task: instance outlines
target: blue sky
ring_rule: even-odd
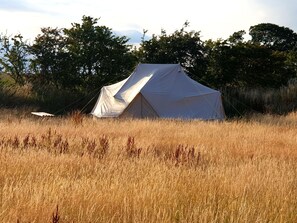
[[[128,36],[132,42],[140,42],[143,30],[148,30],[148,36],[154,34],[160,34],[161,29],[165,30],[169,33],[181,28],[185,21],[189,21],[190,25],[189,30],[201,31],[201,35],[202,39],[211,39],[226,38],[235,31],[244,30],[248,31],[250,26],[265,22],[274,23],[281,26],[285,26],[297,31],[297,5],[294,0],[195,0],[172,1],[166,0],[151,0],[147,1],[139,0],[96,0],[0,0],[0,33],[5,34],[12,35],[20,33],[31,42],[40,33],[40,27],[50,27],[69,28],[74,21],[80,23],[83,15],[91,16],[95,18],[100,18],[98,25],[103,25],[107,26],[119,34]]]

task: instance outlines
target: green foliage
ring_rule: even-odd
[[[53,28],[47,27],[49,28],[42,28],[41,30],[42,34],[39,34],[35,39],[35,41],[32,46],[29,47],[30,53],[34,56],[31,60],[31,66],[34,71],[35,75],[32,81],[36,87],[53,85],[58,88],[63,87],[67,87],[73,84],[73,73],[71,69],[72,68],[69,63],[71,59],[66,49],[66,42],[61,29]]]
[[[102,85],[116,81],[123,78],[136,64],[136,60],[130,50],[130,46],[127,44],[128,40],[125,36],[121,37],[115,36],[111,30],[111,29],[105,26],[96,26],[97,20],[90,17],[83,16],[82,24],[74,23],[70,29],[64,29],[65,37],[67,43],[66,48],[69,53],[71,67],[75,69],[75,73],[80,79],[80,84],[90,87],[97,88]]]
[[[249,33],[252,37],[251,42],[255,44],[258,44],[266,46],[274,50],[283,51],[293,50],[297,50],[297,34],[292,30],[286,27],[281,27],[275,24],[267,23],[262,23],[257,25],[253,26],[250,27]]]
[[[200,32],[191,31],[189,32],[185,30],[188,26],[188,22],[187,21],[180,30],[176,30],[173,34],[168,35],[165,30],[162,30],[161,35],[157,36],[155,35],[149,40],[142,42],[138,51],[137,54],[139,61],[145,63],[178,63],[182,65],[190,75],[193,78],[198,79],[200,74],[205,72],[206,67],[206,63],[204,55],[204,46],[202,41],[200,38]]]
[[[263,108],[263,100],[249,100],[244,93],[256,88],[266,92],[272,89],[276,91],[283,88],[297,78],[297,34],[291,29],[268,23],[264,23],[253,26],[249,29],[250,40],[244,40],[245,31],[241,30],[232,34],[229,38],[224,39],[201,41],[200,32],[192,31],[186,31],[190,23],[186,22],[182,28],[170,34],[163,30],[160,35],[153,35],[151,39],[145,40],[143,36],[140,46],[132,51],[132,46],[127,44],[128,38],[124,36],[116,36],[110,28],[98,25],[98,19],[83,15],[81,23],[72,23],[70,28],[43,28],[32,44],[23,41],[22,35],[16,35],[12,38],[5,35],[0,37],[0,72],[5,73],[10,77],[9,82],[0,81],[1,97],[8,99],[7,95],[15,95],[14,91],[8,94],[6,90],[13,86],[23,86],[23,89],[32,90],[30,100],[53,111],[57,108],[62,107],[74,100],[107,84],[114,83],[126,77],[132,70],[138,62],[147,63],[178,63],[182,65],[192,78],[203,84],[228,92],[226,98],[233,96],[245,102],[258,111],[268,111],[267,107]],[[286,97],[279,97],[287,101]],[[148,30],[143,30],[145,35]]]
[[[234,33],[226,40],[220,39],[216,41],[209,40],[204,42],[200,41],[200,33],[192,31],[190,32],[184,31],[188,24],[186,22],[183,28],[170,35],[168,35],[164,29],[159,36],[154,35],[150,40],[142,42],[137,54],[140,61],[150,63],[179,63],[184,67],[191,77],[202,83],[215,88],[236,87],[259,87],[276,88],[287,84],[290,79],[296,77],[296,56],[295,51],[292,51],[295,41],[295,33],[288,29],[279,27],[278,32],[273,32],[277,25],[270,26],[262,25],[251,27],[250,32],[252,36],[252,41],[244,41],[245,31],[241,30]],[[291,49],[291,51],[284,51],[284,49]],[[264,29],[267,29],[264,36]]]
[[[22,35],[18,34],[11,38],[6,35],[2,36],[0,36],[0,55],[1,53],[0,62],[0,70],[2,70],[13,78],[17,84],[24,85],[29,74],[28,62],[28,58],[27,45],[23,40],[23,39]]]
[[[234,45],[243,44],[244,37],[243,36],[247,33],[243,30],[239,30],[241,31],[234,32],[228,39],[228,40],[230,43],[230,45]]]
[[[219,88],[226,87],[259,87],[276,88],[287,84],[288,80],[296,76],[293,66],[289,66],[288,58],[286,52],[273,50],[268,47],[250,42],[243,42],[242,36],[245,32],[234,33],[228,40],[208,41],[206,44],[208,59],[207,73],[205,77],[206,81],[212,86]]]
[[[81,90],[100,87],[105,84],[121,79],[135,65],[136,61],[134,56],[130,51],[130,46],[126,44],[128,40],[126,37],[116,37],[109,28],[105,26],[96,26],[98,19],[84,16],[82,19],[82,24],[77,23],[73,23],[71,29],[62,29],[42,28],[42,34],[37,36],[34,43],[30,48],[30,51],[34,57],[31,62],[37,77],[37,85],[44,84],[52,84],[58,88],[64,88]]]

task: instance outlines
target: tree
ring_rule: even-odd
[[[71,59],[66,49],[66,43],[65,38],[63,35],[62,29],[47,27],[49,28],[42,28],[41,30],[42,34],[40,34],[36,37],[33,45],[28,48],[33,57],[31,60],[31,66],[34,71],[35,75],[35,81],[37,81],[37,84],[42,86],[45,85],[49,85],[53,84],[58,88],[63,87],[67,87],[75,85],[75,79],[73,76],[73,70],[70,64]]]
[[[244,31],[239,31],[230,36],[227,40],[210,41],[206,42],[207,56],[208,65],[207,70],[206,80],[211,86],[219,88],[226,87],[238,88],[247,87],[264,87],[275,88],[286,84],[290,78],[294,77],[294,73],[293,68],[287,65],[287,56],[286,52],[278,51],[272,49],[264,45],[255,44],[249,41],[245,42],[243,40]]]
[[[286,85],[289,80],[294,77],[294,73],[292,69],[286,65],[287,56],[285,52],[275,51],[264,46],[260,46],[252,44],[247,43],[245,49],[245,58],[242,59],[243,64],[242,66],[244,69],[242,73],[242,79],[247,87],[256,87],[277,88],[283,85]]]
[[[274,50],[283,51],[293,50],[297,50],[297,34],[292,30],[286,27],[282,27],[275,24],[267,23],[262,23],[257,25],[253,26],[250,27],[249,33],[252,37],[251,42],[254,44],[258,44],[266,46]]]
[[[13,78],[17,84],[24,85],[27,81],[27,77],[28,77],[30,73],[28,64],[28,60],[29,54],[27,48],[28,50],[28,45],[23,41],[23,37],[20,33],[11,38],[6,35],[2,36],[0,36],[0,54],[3,54],[0,58],[0,70],[2,70]]]
[[[244,37],[243,36],[247,33],[243,30],[239,30],[241,31],[234,32],[227,40],[230,44],[231,46],[234,45],[236,46],[237,45],[243,44],[244,40]]]
[[[203,78],[202,81],[206,83],[210,86],[215,88],[219,88],[229,86],[234,86],[238,85],[237,81],[238,77],[238,70],[240,66],[239,62],[238,51],[236,47],[231,48],[227,40],[220,39],[216,41],[208,40],[205,45],[206,47],[207,63],[207,67],[206,74]]]
[[[189,32],[184,29],[188,27],[189,23],[187,21],[180,30],[176,30],[173,34],[168,35],[164,29],[159,36],[153,35],[151,39],[146,41],[142,41],[142,42],[138,51],[136,54],[140,62],[149,63],[179,63],[185,68],[192,78],[197,79],[201,78],[205,72],[206,66],[204,55],[204,47],[203,43],[200,38],[200,32],[196,32],[192,31]]]
[[[38,81],[37,84],[52,84],[59,88],[64,88],[81,90],[93,88],[97,88],[103,85],[122,79],[132,68],[136,64],[136,60],[131,51],[130,46],[126,44],[128,40],[125,36],[121,37],[115,36],[110,28],[96,25],[98,20],[91,17],[83,16],[81,24],[77,23],[73,23],[71,29],[45,28],[42,29],[42,34],[37,36],[34,43],[29,49],[33,56],[31,61],[32,69],[33,67]]]
[[[111,83],[124,77],[136,63],[136,59],[131,52],[131,46],[127,45],[128,40],[125,36],[121,37],[115,36],[110,28],[103,26],[96,26],[98,20],[84,15],[82,19],[82,24],[73,23],[71,29],[64,29],[66,43],[66,49],[70,56],[71,60],[71,64],[80,80],[82,85],[97,88],[107,83]]]
[[[274,55],[278,55],[278,57],[281,57],[284,62],[277,65],[282,65],[283,70],[284,68],[283,79],[285,79],[288,77],[294,78],[297,74],[297,70],[296,65],[297,61],[296,57],[297,51],[297,34],[292,30],[286,27],[282,27],[275,24],[267,23],[263,23],[250,27],[250,34],[252,38],[251,41],[252,44],[258,44],[266,47],[274,51]]]
[[[292,70],[294,74],[292,78],[297,78],[297,50],[292,50],[286,53],[286,66],[287,68]]]

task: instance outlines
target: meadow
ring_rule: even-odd
[[[64,117],[40,118],[10,110],[0,110],[0,222],[5,223],[17,222],[21,223],[44,222],[54,223],[75,222],[203,222],[258,222],[293,223],[297,222],[297,113],[290,113],[284,116],[268,115],[256,115],[241,119],[232,119],[221,122],[212,121],[148,120],[95,119],[75,113]]]

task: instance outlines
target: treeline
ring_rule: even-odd
[[[81,23],[72,23],[70,28],[42,28],[40,33],[32,43],[25,41],[21,34],[13,36],[0,35],[0,64],[1,74],[7,74],[14,80],[14,84],[22,86],[27,85],[31,86],[32,90],[40,94],[47,88],[65,90],[73,92],[88,92],[101,86],[121,80],[129,74],[138,63],[179,63],[184,67],[191,77],[201,83],[223,91],[239,89],[261,88],[266,89],[278,89],[293,82],[297,76],[297,34],[289,28],[267,23],[258,24],[250,27],[248,35],[242,30],[235,32],[226,39],[210,40],[202,41],[199,31],[187,31],[189,23],[185,23],[182,28],[168,35],[164,29],[160,35],[154,35],[148,41],[143,37],[138,48],[128,44],[129,39],[125,36],[116,36],[109,27],[98,25],[98,19],[87,16],[83,16]]]

